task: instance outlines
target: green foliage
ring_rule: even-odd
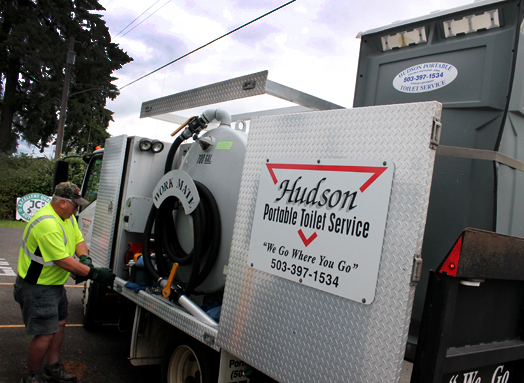
[[[117,87],[112,83],[116,78],[112,76],[113,72],[133,60],[112,41],[108,29],[99,12],[104,9],[97,0],[2,0],[0,4],[0,75],[4,81],[2,92],[0,134],[0,149],[9,152],[16,144],[16,139],[21,138],[43,150],[52,143],[57,132],[65,73],[66,58],[70,39],[73,35],[75,40],[74,49],[76,60],[72,68],[66,121],[63,142],[63,153],[83,153],[104,142],[109,135],[107,129],[114,113],[105,108],[107,98],[114,99],[117,95]]]
[[[54,169],[56,161],[45,158],[34,158],[25,154],[13,156],[0,153],[0,219],[14,219],[16,215],[16,198],[32,193],[40,193],[49,196],[53,194],[53,181]],[[81,187],[85,170],[87,166],[81,158],[70,158],[66,160],[70,163],[69,170],[69,180],[77,185]]]
[[[24,229],[27,224],[25,221],[21,221],[5,220],[0,220],[0,227],[3,228],[15,228]]]

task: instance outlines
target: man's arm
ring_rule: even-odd
[[[97,268],[87,265],[87,264],[91,265],[91,259],[87,257],[88,250],[85,241],[80,241],[75,247],[75,253],[82,261],[82,256],[85,256],[83,261],[79,262],[71,256],[53,262],[58,266],[76,275],[77,284],[88,278],[100,283],[110,286],[113,283],[115,276],[108,268]],[[88,277],[86,278],[82,278],[78,279],[78,277]],[[84,262],[89,259],[88,263]]]
[[[82,264],[73,258],[69,256],[62,259],[53,261],[56,265],[71,273],[82,276],[87,276],[90,270],[88,266]]]
[[[75,254],[79,257],[82,255],[88,255],[88,249],[86,244],[85,241],[82,241],[77,244],[75,248]]]
[[[72,257],[68,256],[60,260],[53,262],[58,266],[78,276],[86,277],[94,281],[108,286],[112,285],[116,275],[112,273],[109,269],[105,268],[100,268],[90,267],[83,264],[76,260]],[[77,283],[79,283],[78,278],[77,279]]]

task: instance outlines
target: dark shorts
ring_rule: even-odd
[[[38,285],[27,282],[18,275],[14,287],[14,298],[20,305],[27,334],[32,335],[55,334],[59,329],[58,322],[68,317],[68,303],[66,291],[63,285],[53,286]]]

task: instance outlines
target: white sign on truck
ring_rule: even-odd
[[[261,174],[248,258],[248,266],[317,289],[365,304],[371,304],[374,299],[394,169],[392,161],[304,160],[277,160],[266,162]]]

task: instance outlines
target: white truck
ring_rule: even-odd
[[[390,333],[401,321],[406,321],[415,285],[411,279],[413,258],[421,246],[435,149],[438,143],[440,104],[428,103],[351,110],[328,104],[333,110],[252,118],[249,128],[249,146],[246,133],[232,128],[229,115],[223,109],[206,109],[201,117],[193,117],[173,144],[154,142],[145,138],[120,136],[108,139],[102,152],[92,154],[83,189],[84,197],[96,196],[96,200],[79,214],[79,225],[89,243],[89,254],[96,266],[110,267],[117,275],[112,292],[88,282],[84,296],[85,324],[90,329],[105,321],[117,306],[114,292],[137,305],[134,320],[130,361],[135,365],[162,363],[164,381],[243,382],[245,364],[278,381],[356,381],[367,373],[366,381],[393,381],[399,377],[405,346],[407,325]],[[272,84],[265,71],[195,90],[213,96],[234,89],[240,90],[255,84],[265,93]],[[327,103],[301,93],[301,101],[308,106]],[[392,129],[396,129],[397,150],[390,151]],[[221,125],[207,131],[198,132],[214,119]],[[405,152],[404,135],[412,136],[411,150]],[[142,108],[155,111],[159,99]],[[174,263],[179,265],[173,280],[170,276]],[[401,200],[408,193],[412,195],[407,206]],[[368,355],[371,348],[377,351],[375,360]],[[296,94],[300,93],[279,85],[279,89]],[[184,144],[185,138],[192,138],[194,143]],[[411,120],[410,127],[400,121]]]
[[[434,199],[440,202],[453,183],[460,185],[465,173],[438,178],[448,170],[442,168],[434,175],[436,153],[469,159],[475,177],[485,163],[515,182],[515,189],[502,188],[505,195],[519,192],[523,166],[520,155],[464,148],[467,144],[439,149],[442,137],[452,142],[453,133],[462,134],[458,127],[450,133],[440,122],[453,99],[469,80],[468,62],[458,51],[470,49],[468,38],[489,46],[497,43],[499,34],[513,37],[513,72],[505,86],[519,96],[523,90],[511,81],[521,78],[519,34],[522,17],[515,1],[486,1],[364,33],[355,104],[366,108],[347,109],[270,81],[264,71],[150,101],[142,104],[141,117],[153,117],[181,124],[182,131],[172,144],[139,137],[118,136],[108,139],[103,150],[91,154],[82,193],[92,203],[78,215],[95,266],[110,267],[117,276],[111,291],[87,282],[84,297],[85,327],[90,328],[114,319],[117,298],[134,306],[130,360],[133,365],[161,364],[164,382],[241,382],[245,381],[314,382],[399,382],[404,357],[414,361],[417,330],[452,327],[453,315],[443,316],[441,323],[422,318],[422,307],[429,273],[421,270],[422,257],[444,277],[461,277],[460,289],[491,285],[489,272],[478,279],[459,263],[461,247],[454,246],[453,261],[445,255],[459,235],[465,245],[471,236],[460,233],[471,224],[431,219],[445,228],[426,230],[426,219]],[[488,380],[507,383],[510,375],[518,382],[522,373],[522,325],[511,322],[498,338],[488,338],[498,350],[469,348],[485,342],[483,338],[448,343],[449,334],[441,332],[446,344],[424,338],[424,347],[416,350],[421,365],[428,365],[424,353],[436,356],[434,366],[414,375],[413,381],[478,382]],[[218,106],[221,102],[269,94],[296,103],[296,107],[231,116]],[[508,298],[510,315],[519,316],[522,299],[520,281],[498,288]],[[498,204],[506,234],[520,235],[519,216],[507,220],[503,213],[516,206],[516,199]],[[201,115],[185,120],[171,113],[201,107]],[[444,249],[433,255],[427,244],[442,238],[445,231]],[[499,118],[518,120],[522,111],[510,112],[511,100]],[[423,292],[412,318],[415,290],[422,277]],[[498,139],[507,150],[513,142],[501,127]],[[63,169],[56,172],[56,182],[67,178]],[[482,184],[473,184],[478,195],[483,194]],[[523,265],[512,258],[511,263],[518,271]],[[439,289],[431,287],[432,300]],[[433,41],[441,33],[445,41]],[[432,48],[432,58],[423,52]],[[406,63],[398,62],[406,53]],[[245,129],[249,120],[249,139]]]

